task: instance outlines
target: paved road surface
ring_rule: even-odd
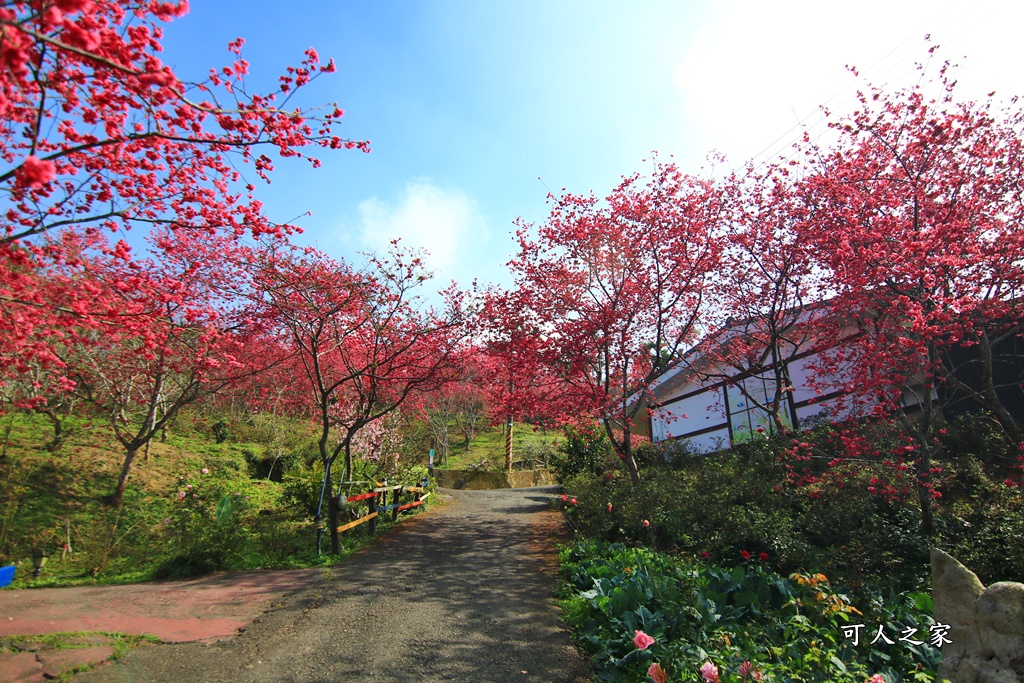
[[[316,683],[379,680],[391,683],[440,681],[578,683],[587,682],[591,667],[573,648],[552,601],[556,567],[552,547],[563,526],[558,514],[548,509],[552,488],[486,491],[448,491],[455,503],[407,521],[368,549],[275,604],[240,635],[211,643],[181,643],[138,648],[116,662],[74,677],[75,683],[102,682],[184,681],[188,683],[231,681]]]

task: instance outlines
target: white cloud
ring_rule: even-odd
[[[429,178],[420,178],[407,183],[397,202],[388,202],[372,196],[357,205],[359,223],[358,232],[361,248],[366,251],[386,251],[391,241],[399,237],[404,247],[425,249],[428,253],[424,260],[429,270],[434,271],[441,282],[454,278],[460,261],[489,234],[474,200],[461,191],[438,188]]]
[[[931,43],[943,46],[937,57],[960,63],[958,97],[976,98],[993,89],[1005,95],[1020,94],[1018,67],[1024,57],[1020,42],[1008,35],[1009,27],[1019,26],[1024,17],[1021,5],[993,0],[958,0],[937,3],[932,0],[866,0],[856,3],[822,3],[816,0],[728,0],[717,4],[695,36],[687,54],[675,65],[674,80],[691,128],[689,136],[699,138],[704,148],[724,151],[733,163],[740,163],[765,151],[763,158],[777,156],[801,135],[797,121],[805,121],[813,138],[820,130],[819,104],[841,113],[853,106],[855,89],[864,85],[845,70],[846,65],[855,65],[863,77],[877,85],[902,86],[918,76],[913,64],[926,58],[925,34],[931,34]],[[928,75],[937,75],[937,65]]]

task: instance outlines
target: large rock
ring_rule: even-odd
[[[942,646],[942,660],[938,673],[938,680],[948,679],[954,683],[1024,683],[1024,583],[1000,582],[985,588],[976,575],[943,551],[934,548],[931,553],[933,583],[934,617],[937,622],[950,626],[947,638],[953,641]]]

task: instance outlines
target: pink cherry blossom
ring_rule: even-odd
[[[54,180],[56,176],[55,164],[52,161],[40,159],[33,155],[26,157],[16,175],[16,184],[20,187],[30,188],[35,187],[39,187]]]

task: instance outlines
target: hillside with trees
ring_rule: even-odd
[[[888,680],[930,680],[936,654],[924,649],[886,663],[856,654],[838,637],[840,612],[927,625],[927,549],[950,548],[989,581],[1024,577],[1020,342],[1024,327],[1024,110],[1019,101],[962,101],[948,65],[923,67],[921,81],[903,91],[864,86],[854,113],[829,120],[829,137],[801,139],[787,157],[728,173],[694,175],[656,156],[648,174],[629,174],[605,196],[567,191],[550,195],[546,221],[517,223],[511,287],[446,288],[436,294],[422,254],[393,241],[390,250],[347,261],[294,243],[301,226],[271,222],[255,193],[279,160],[370,149],[341,135],[341,108],[293,108],[292,95],[336,70],[311,48],[264,93],[249,90],[241,39],[229,45],[231,63],[198,82],[183,81],[159,57],[162,25],[187,11],[183,1],[60,0],[0,6],[0,206],[0,562],[25,563],[37,548],[60,556],[63,580],[119,580],[188,576],[224,568],[337,562],[353,545],[338,534],[350,482],[420,481],[431,449],[441,466],[550,464],[566,489],[565,517],[586,542],[564,553],[576,586],[566,603],[612,680],[660,679],[651,651],[671,670],[697,672],[708,652],[749,679],[754,665],[795,676],[802,665],[848,661],[850,681],[886,665]],[[714,362],[691,370],[730,386],[748,376],[768,377],[760,402],[775,428],[721,454],[695,454],[685,442],[650,443],[638,434],[664,371],[688,363],[688,351],[740,320],[745,330],[714,348]],[[781,408],[792,390],[782,356],[819,352],[819,381],[847,377],[842,409],[806,426],[786,423]],[[693,611],[672,622],[683,593],[667,594],[660,617],[641,604],[658,579],[636,579],[639,562],[672,576],[676,591],[705,591],[698,612],[707,623],[755,615],[763,631],[704,631],[699,642],[683,641]],[[767,607],[792,610],[799,594],[821,603],[813,619],[768,623]],[[629,645],[637,622],[675,640],[663,649]],[[785,661],[772,640],[784,636],[801,642]],[[316,524],[325,520],[331,551],[317,553]],[[718,578],[698,586],[680,578],[689,570]],[[491,444],[477,463],[472,445]],[[901,606],[882,608],[884,590]]]

